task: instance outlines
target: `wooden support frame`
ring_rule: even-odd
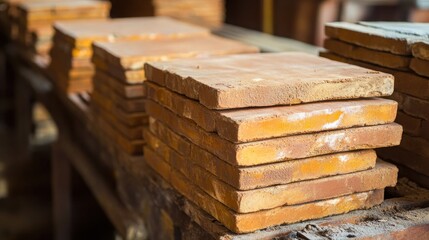
[[[84,121],[83,117],[86,113],[78,112],[79,108],[74,106],[74,109],[70,109],[71,102],[70,98],[58,96],[54,90],[52,83],[43,72],[43,68],[37,71],[37,66],[27,66],[29,65],[16,60],[15,65],[19,67],[15,70],[18,77],[17,83],[17,94],[23,98],[17,99],[17,107],[28,112],[18,116],[28,115],[31,116],[32,101],[28,100],[32,97],[45,106],[53,118],[59,130],[59,140],[53,145],[52,160],[52,177],[53,199],[54,211],[53,218],[55,226],[55,239],[67,240],[71,238],[71,219],[72,215],[71,210],[72,205],[71,186],[71,168],[73,167],[82,177],[114,226],[120,236],[124,239],[145,239],[145,228],[142,222],[129,210],[125,207],[119,199],[113,186],[100,174],[96,164],[98,160],[92,159],[81,147],[75,144],[79,141],[74,141],[72,132],[70,128],[72,121]],[[31,133],[31,118],[24,118],[19,122],[20,128],[20,138],[28,137]]]

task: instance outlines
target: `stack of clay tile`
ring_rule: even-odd
[[[382,162],[376,162],[375,148],[399,145],[403,128],[394,122],[398,106],[395,101],[375,97],[390,95],[393,91],[393,77],[390,75],[301,53],[237,55],[200,60],[179,60],[151,63],[145,65],[147,96],[146,110],[149,115],[149,129],[143,130],[147,144],[144,160],[180,193],[211,215],[233,232],[240,233],[250,232],[277,225],[304,221],[371,207],[383,201],[383,188],[396,184],[397,172],[396,166]]]
[[[99,19],[94,20],[68,21],[56,22],[55,29],[54,45],[51,51],[51,57],[56,61],[52,61],[48,71],[57,84],[58,89],[68,93],[92,91],[92,77],[94,74],[94,67],[91,61],[92,54],[92,50],[91,46],[94,41],[100,41],[113,42],[129,40],[149,39],[180,38],[184,36],[192,37],[209,34],[209,30],[163,17],[150,17],[146,18]]]
[[[330,38],[325,41],[325,48],[329,51],[321,53],[321,55],[339,61],[346,62],[395,75],[395,92],[391,97],[399,103],[399,110],[396,122],[404,126],[404,136],[400,146],[395,148],[383,149],[378,152],[381,157],[400,165],[400,173],[425,186],[429,186],[429,75],[429,49],[428,45],[429,37],[429,24],[421,23],[362,22],[357,24],[339,22],[326,24],[326,35]]]
[[[154,12],[155,16],[170,16],[183,21],[189,22],[200,25],[213,28],[219,27],[222,25],[224,16],[224,0],[153,0]]]
[[[110,6],[108,2],[92,0],[15,0],[10,2],[9,11],[11,15],[11,19],[13,26],[11,26],[11,35],[21,44],[32,52],[46,57],[52,44],[53,31],[52,25],[56,20],[90,19],[106,18],[109,14]]]
[[[98,118],[99,124],[104,131],[105,139],[113,140],[116,144],[119,151],[130,156],[142,155],[144,141],[143,136],[143,126],[147,126],[148,120],[144,104],[145,91],[143,85],[145,79],[144,64],[149,61],[165,61],[180,58],[198,58],[219,55],[259,52],[257,48],[234,41],[210,35],[195,37],[185,37],[189,32],[182,29],[181,38],[176,38],[152,40],[144,40],[113,42],[95,42],[93,49],[93,61],[95,65],[94,88],[92,94],[91,108]],[[169,25],[172,30],[180,31],[180,23]]]

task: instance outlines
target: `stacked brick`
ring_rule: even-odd
[[[179,23],[175,20],[158,16],[157,18],[134,18],[112,19],[82,20],[57,22],[54,27],[55,31],[54,44],[50,54],[55,61],[51,62],[48,71],[56,81],[57,86],[61,91],[69,93],[84,92],[92,92],[92,78],[94,74],[94,66],[92,62],[92,43],[95,41],[113,42],[146,39],[178,38],[185,34],[188,36],[197,36],[210,34],[206,29],[183,23]]]
[[[145,147],[145,161],[180,193],[218,220],[231,231],[238,233],[250,232],[281,224],[299,222],[371,207],[383,201],[383,188],[396,184],[397,170],[395,166],[378,160],[374,149],[398,145],[401,139],[402,127],[394,122],[397,110],[397,102],[374,97],[389,96],[393,91],[393,79],[391,75],[300,53],[282,53],[278,54],[257,54],[239,55],[199,60],[186,59],[167,62],[152,62],[145,65],[146,111],[149,115],[149,128],[144,129]]]
[[[363,22],[355,24],[339,22],[326,24],[326,34],[329,38],[325,40],[326,53],[322,51],[321,55],[328,58],[361,66],[375,70],[395,75],[395,91],[391,98],[399,102],[399,110],[396,121],[404,127],[404,136],[400,146],[386,149],[382,149],[378,152],[380,157],[398,164],[401,169],[400,173],[425,186],[429,186],[429,140],[429,53],[428,49],[429,33],[429,24],[370,22]]]
[[[99,19],[109,17],[110,4],[107,2],[91,0],[14,0],[9,2],[5,5],[7,16],[7,27],[11,38],[22,45],[26,49],[30,50],[29,52],[46,57],[52,45],[53,30],[52,26],[55,21],[60,20],[87,19]]]
[[[151,29],[146,33],[159,38],[155,40],[144,40],[109,42],[96,41],[93,46],[93,62],[95,67],[94,84],[91,101],[91,108],[95,115],[103,132],[101,138],[113,140],[119,152],[128,156],[138,156],[143,154],[143,147],[146,141],[143,137],[143,126],[147,126],[148,118],[145,108],[145,90],[143,86],[145,80],[144,64],[149,61],[166,61],[179,58],[200,58],[219,55],[259,52],[257,48],[229,40],[209,35],[206,29],[202,29],[198,27],[192,28],[175,20],[167,25]],[[144,31],[144,25],[140,25],[140,30]]]

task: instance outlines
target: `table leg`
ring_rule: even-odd
[[[57,142],[53,144],[52,155],[52,171],[53,215],[54,235],[54,239],[59,240],[71,240],[71,219],[72,215],[71,211],[72,203],[72,191],[71,170],[71,166],[69,161],[65,155],[61,152],[60,144]]]

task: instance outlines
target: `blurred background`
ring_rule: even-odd
[[[252,43],[263,41],[269,41],[271,36],[261,35],[248,35],[234,27],[241,27],[269,35],[280,37],[286,41],[295,40],[310,45],[321,46],[324,38],[323,29],[324,23],[334,21],[396,21],[429,22],[429,0],[261,0],[111,0],[111,17],[115,18],[158,15],[167,16],[211,28],[221,35],[233,36],[238,39],[246,38]],[[15,120],[12,84],[8,79],[8,71],[3,52],[0,56],[0,66],[6,66],[0,69],[0,215],[0,239],[52,239],[51,185],[50,166],[51,144],[56,136],[56,131],[46,111],[41,107],[36,105],[33,110],[34,123],[31,144],[32,161],[22,162],[14,160],[20,157],[20,151],[16,146],[13,130]],[[114,230],[105,216],[78,175],[74,173],[72,183],[78,203],[73,206],[74,218],[77,227],[74,231],[73,239],[115,239]],[[9,2],[20,2],[13,0]]]
[[[184,20],[196,23],[215,27],[219,18],[208,21],[201,21],[205,15],[217,15],[213,12],[200,11],[207,4],[220,5],[224,5],[224,22],[230,24],[275,35],[289,38],[321,46],[323,38],[323,23],[331,21],[348,21],[352,22],[361,21],[396,21],[429,22],[429,0],[298,0],[215,0],[185,1],[181,0],[175,1],[156,0],[152,1],[132,0],[112,0],[112,6],[111,17],[119,17],[161,15],[169,15]],[[169,12],[161,10],[170,4],[177,10]],[[211,11],[217,11],[221,9],[217,7]]]

